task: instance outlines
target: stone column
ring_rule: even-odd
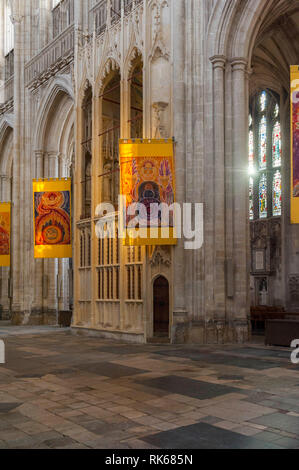
[[[185,36],[186,32],[185,27],[185,0],[176,0],[172,5],[173,13],[172,23],[175,28],[173,35],[173,75],[174,79],[173,88],[173,103],[174,115],[173,134],[176,140],[176,201],[182,205],[186,200],[186,147],[185,143],[186,129],[185,88]],[[173,282],[175,287],[173,297],[173,324],[171,336],[172,342],[184,342],[188,334],[189,324],[188,313],[186,309],[185,266],[185,259],[184,240],[180,239],[174,250]]]
[[[249,258],[249,228],[248,205],[248,105],[247,61],[243,58],[236,58],[232,60],[232,94],[233,102],[232,106],[233,114],[233,128],[232,132],[233,144],[233,208],[234,212],[233,229],[234,251],[234,299],[233,303],[234,327],[236,334],[236,339],[239,343],[248,339],[249,323],[249,307],[250,277],[248,260]]]
[[[226,200],[225,196],[226,192],[225,163],[225,104],[224,100],[225,92],[224,77],[226,61],[225,57],[221,55],[217,55],[210,59],[213,65],[213,113],[214,119],[213,123],[214,131],[214,191],[215,191],[214,200],[215,205],[214,210],[214,310],[214,320],[216,324],[217,332],[217,342],[223,342],[224,329],[226,318],[226,294],[225,271],[226,233]]]
[[[25,242],[22,230],[23,218],[22,220],[23,190],[24,186],[21,178],[22,174],[22,165],[24,146],[24,125],[25,119],[24,114],[25,104],[23,75],[25,52],[24,30],[25,26],[22,5],[18,3],[14,5],[13,17],[12,19],[14,26],[15,36],[14,59],[14,122],[13,145],[14,162],[13,191],[13,196],[12,227],[14,227],[11,238],[12,244],[12,256],[11,260],[13,284],[12,320],[14,324],[19,324],[24,322],[24,283],[23,268],[24,248]]]
[[[49,27],[51,23],[50,21],[52,5],[52,1],[50,0],[40,0],[39,10],[40,12],[40,17],[39,38],[39,50],[40,50],[49,42],[50,38],[50,34],[51,32]]]
[[[34,260],[35,275],[34,290],[35,290],[33,312],[34,315],[41,316],[43,309],[43,286],[44,264],[44,260],[40,259]],[[43,178],[44,174],[44,150],[35,150],[35,178],[39,179]]]
[[[56,323],[57,319],[57,310],[58,306],[57,289],[58,260],[54,259],[45,259],[44,262],[44,271],[47,276],[48,290],[47,300],[45,298],[44,317],[44,323]],[[56,152],[47,152],[45,155],[45,166],[47,169],[47,177],[52,178],[57,177],[58,173],[58,157]]]

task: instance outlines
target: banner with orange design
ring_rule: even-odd
[[[33,180],[33,209],[34,231],[34,254],[35,258],[49,259],[52,258],[72,258],[72,252],[71,212],[71,179],[67,179]]]
[[[136,246],[173,245],[177,243],[175,227],[175,213],[173,209],[175,202],[175,178],[174,155],[174,142],[169,139],[153,140],[135,139],[133,140],[120,140],[121,195],[125,206],[121,212],[124,244],[128,246]],[[136,219],[135,208],[138,213],[138,224],[133,224]]]
[[[291,66],[291,224],[299,224],[299,65],[295,66]]]
[[[10,243],[11,235],[11,203],[0,203],[0,267],[10,267],[11,259],[11,241]]]

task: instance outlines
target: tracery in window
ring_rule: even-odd
[[[81,182],[82,186],[82,219],[89,219],[91,216],[91,209],[92,187],[92,89],[89,85],[86,90],[84,98],[82,107],[83,127],[83,135],[82,150],[83,154],[82,171],[82,178]]]
[[[273,196],[273,203],[272,201],[273,207],[273,216],[281,216],[282,208],[282,182],[281,173],[278,169],[274,175],[273,184],[273,190],[272,188]]]
[[[277,168],[281,166],[281,156],[282,152],[281,145],[281,130],[280,123],[276,122],[273,129],[272,146],[273,151],[272,153],[272,157],[273,167]]]
[[[267,96],[266,91],[264,91],[261,93],[260,100],[260,106],[261,112],[264,112],[266,108],[267,100]]]
[[[119,244],[120,242],[118,238],[114,238],[106,225],[105,230],[108,236],[98,241],[98,264],[97,268],[98,272],[98,300],[103,301],[118,301],[120,294],[120,272],[119,253],[120,249]]]
[[[264,115],[261,119],[260,123],[259,138],[259,154],[260,158],[259,165],[260,170],[262,170],[266,169],[267,165],[267,123],[266,118]]]
[[[280,110],[277,95],[269,90],[265,90],[257,94],[252,100],[249,119],[249,214],[250,221],[256,218],[264,219],[268,217],[277,217],[281,216],[282,210],[282,174],[280,169],[282,164],[282,146],[280,116]]]
[[[249,186],[249,214],[250,220],[253,220],[254,218],[254,181],[252,177],[250,177]]]
[[[249,167],[250,173],[252,173],[254,169],[254,135],[252,130],[250,130],[249,135]]]
[[[267,196],[268,198],[267,189],[267,179],[266,174],[262,174],[259,185],[259,212],[260,218],[267,218],[268,212],[268,207]]]

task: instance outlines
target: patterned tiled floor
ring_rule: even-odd
[[[0,448],[77,448],[132,449],[147,448],[190,449],[260,449],[299,448],[299,367],[291,364],[289,350],[278,348],[266,348],[262,345],[237,345],[202,347],[197,346],[127,345],[99,339],[72,335],[69,331],[52,328],[9,328],[0,325],[0,336],[6,343],[6,365],[0,365]]]

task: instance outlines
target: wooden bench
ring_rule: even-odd
[[[287,314],[286,313],[283,307],[279,306],[274,307],[264,306],[257,306],[255,307],[251,307],[251,317],[252,327],[253,329],[257,329],[257,327],[258,323],[262,323],[264,328],[266,320],[275,319],[284,319]]]
[[[265,344],[268,345],[279,346],[283,346],[290,347],[291,343],[294,339],[299,339],[299,314],[295,314],[295,315],[286,319],[272,319],[266,320],[266,329]]]

